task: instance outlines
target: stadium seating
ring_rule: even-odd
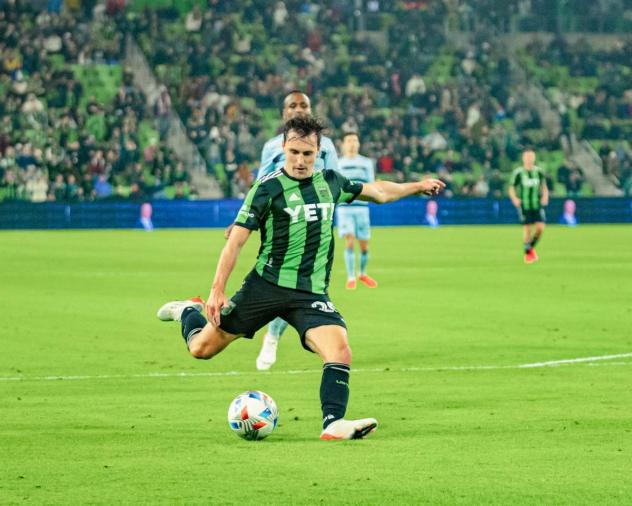
[[[632,72],[630,46],[623,41],[612,47],[601,49],[593,47],[585,40],[580,39],[573,43],[562,37],[557,37],[547,44],[536,38],[521,54],[521,59],[531,76],[536,77],[546,88],[549,99],[560,111],[565,128],[580,138],[588,140],[601,157],[604,174],[610,178],[629,195],[632,184],[631,164],[632,156],[628,139],[632,138]]]
[[[39,61],[29,44],[6,41],[3,46],[5,106],[13,117],[4,127],[4,144],[12,148],[0,167],[4,174],[13,157],[23,160],[59,149],[66,156],[69,144],[81,144],[65,159],[78,158],[72,170],[83,188],[76,198],[166,198],[188,196],[188,178],[173,179],[177,160],[166,146],[143,97],[119,63],[127,34],[137,40],[158,80],[167,86],[174,106],[207,167],[230,197],[233,177],[242,162],[256,168],[261,145],[279,129],[279,102],[291,89],[304,89],[311,95],[315,114],[327,120],[334,139],[350,129],[361,133],[364,153],[376,160],[380,178],[411,181],[429,172],[449,180],[448,196],[504,196],[511,170],[520,163],[520,149],[527,145],[535,147],[554,194],[564,195],[570,191],[556,172],[567,164],[559,139],[551,138],[538,115],[525,98],[523,89],[507,78],[510,64],[501,48],[467,8],[456,9],[450,2],[389,2],[366,15],[365,26],[357,26],[350,3],[332,1],[319,3],[287,0],[263,10],[261,2],[133,0],[124,11],[96,19],[38,14],[20,6],[21,12],[9,12],[5,23],[19,20],[23,39],[42,26],[72,28],[69,40],[53,36],[40,43],[50,46]],[[610,52],[597,51],[581,41],[573,46],[558,38],[546,46],[535,41],[518,55],[529,76],[542,84],[551,103],[559,108],[564,131],[590,140],[605,160],[615,181],[624,189],[629,178],[630,150],[625,141],[632,135],[630,92],[626,84],[631,76],[629,44]],[[484,3],[500,32],[530,25],[530,11],[515,11],[494,0]],[[104,150],[107,188],[97,196],[90,180],[90,152]],[[448,28],[478,31],[468,47],[450,40]],[[36,171],[17,172],[21,194]],[[568,12],[576,26],[588,25],[583,12]],[[47,171],[50,185],[55,181],[58,169],[38,162]],[[18,192],[5,180],[4,193],[12,198]],[[354,34],[355,29],[372,29],[361,41]],[[591,194],[591,188],[583,183],[581,195]],[[50,189],[49,201],[61,195]]]
[[[24,199],[34,201],[78,201],[111,198],[128,198],[139,200],[155,197],[185,196],[188,192],[186,178],[174,179],[178,162],[173,153],[161,142],[141,91],[132,85],[131,75],[121,65],[124,35],[108,17],[93,20],[79,13],[51,14],[32,10],[29,4],[5,2],[0,23],[4,36],[0,43],[3,65],[0,76],[3,114],[0,151],[0,199]]]
[[[506,187],[509,174],[519,162],[520,147],[533,144],[542,154],[541,163],[551,175],[551,191],[565,194],[564,186],[553,184],[563,157],[559,143],[545,132],[536,113],[522,99],[520,90],[510,85],[505,78],[509,63],[501,56],[501,52],[483,38],[470,51],[459,51],[445,36],[444,26],[451,14],[439,4],[390,6],[368,20],[386,36],[386,42],[356,41],[347,22],[351,13],[338,9],[339,2],[319,8],[315,4],[285,1],[286,14],[252,8],[252,3],[213,2],[213,8],[194,2],[191,10],[146,0],[132,4],[125,28],[136,37],[157,74],[169,88],[190,135],[206,159],[209,169],[228,190],[236,164],[245,161],[256,164],[259,146],[274,133],[279,123],[278,105],[287,91],[297,88],[306,90],[312,96],[315,114],[328,120],[335,138],[351,128],[361,132],[364,153],[377,160],[380,177],[401,180],[420,178],[423,173],[432,172],[451,179],[450,196],[490,196],[488,181],[492,178]],[[239,142],[238,131],[247,131],[250,142]],[[404,31],[414,34],[404,41],[399,35]],[[424,25],[424,32],[404,28]]]

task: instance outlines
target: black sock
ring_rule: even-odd
[[[323,371],[320,390],[320,396],[323,415],[323,428],[325,428],[334,421],[343,418],[345,414],[349,396],[349,375],[350,369],[349,365],[337,363],[325,363],[323,367]]]
[[[200,332],[207,322],[203,315],[199,311],[192,307],[186,307],[181,316],[181,321],[182,335],[187,345],[194,335]]]
[[[539,234],[535,234],[532,239],[531,242],[531,247],[534,248],[536,244],[539,240],[540,236]]]
[[[524,250],[526,254],[532,247],[532,242],[525,242],[524,245]]]

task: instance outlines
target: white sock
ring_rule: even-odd
[[[281,336],[276,336],[269,334],[271,333],[266,333],[264,337],[264,344],[266,345],[270,345],[274,344],[275,346],[277,345],[279,341]]]

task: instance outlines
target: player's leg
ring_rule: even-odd
[[[346,289],[356,289],[355,263],[355,251],[354,247],[355,241],[355,236],[351,233],[347,233],[345,236],[345,249],[344,254],[347,276]]]
[[[226,332],[210,323],[206,323],[206,325],[187,342],[188,349],[194,358],[203,359],[209,359],[218,354],[232,342],[240,336]]]
[[[523,227],[523,244],[524,252],[527,253],[531,248],[531,225],[529,224],[524,224]]]
[[[281,318],[275,318],[269,325],[266,333],[263,339],[262,347],[256,360],[256,366],[258,370],[269,370],[276,361],[278,344],[282,335],[288,327],[288,323]]]
[[[360,274],[358,278],[365,285],[370,288],[376,288],[378,285],[377,281],[368,275],[366,272],[368,262],[369,248],[369,240],[360,240],[359,242],[361,251],[360,256],[361,260],[360,265]]]
[[[355,213],[355,226],[356,236],[358,239],[360,247],[360,274],[358,279],[369,288],[376,288],[378,284],[376,280],[370,277],[367,273],[367,268],[369,256],[370,222],[368,208],[358,208]]]
[[[356,289],[355,260],[355,253],[354,249],[355,235],[355,229],[353,219],[352,210],[348,208],[343,207],[336,210],[336,221],[339,237],[344,238],[345,242],[344,258],[347,274],[346,289]]]
[[[362,438],[377,428],[377,421],[372,418],[353,420],[344,420],[349,397],[349,381],[350,367],[352,355],[345,328],[340,325],[323,325],[306,330],[304,336],[304,345],[319,355],[323,361],[323,370],[320,389],[321,406],[323,415],[323,431],[320,438],[333,440]]]
[[[532,254],[534,258],[534,262],[538,260],[538,256],[535,247],[539,241],[543,233],[545,226],[545,221],[537,221],[535,224],[535,231],[532,237],[531,242]]]
[[[540,239],[543,233],[545,227],[545,223],[541,221],[535,223],[535,231],[532,238],[531,243],[532,248],[534,248]]]
[[[157,313],[158,318],[164,321],[180,321],[182,336],[192,356],[196,358],[209,359],[220,352],[239,336],[229,333],[207,322],[205,318],[200,312],[204,307],[203,301],[197,297],[183,301],[172,301],[162,306]]]
[[[534,263],[534,253],[532,245],[532,234],[533,222],[526,222],[523,227],[523,235],[524,257],[524,263]]]

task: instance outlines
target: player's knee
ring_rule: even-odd
[[[197,359],[202,359],[207,360],[213,357],[214,355],[211,348],[205,343],[204,343],[194,340],[189,344],[189,350],[192,356]]]
[[[348,343],[340,343],[336,350],[336,357],[334,361],[350,365],[352,360],[352,351]]]

